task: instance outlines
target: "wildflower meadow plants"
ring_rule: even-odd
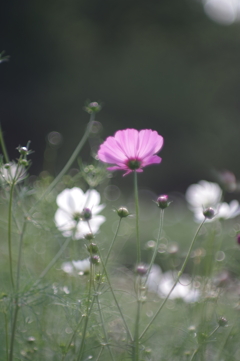
[[[147,166],[161,167],[161,159],[158,154],[163,146],[163,137],[157,131],[149,129],[138,130],[130,129],[118,130],[114,136],[109,136],[99,147],[97,154],[92,154],[91,163],[85,165],[80,159],[80,153],[94,126],[96,113],[102,109],[98,102],[90,102],[84,107],[90,116],[86,129],[68,162],[55,178],[38,176],[33,182],[28,176],[31,156],[30,145],[17,147],[18,160],[9,160],[2,133],[0,132],[2,155],[0,169],[1,191],[1,289],[0,360],[73,361],[97,360],[167,361],[238,360],[240,356],[239,340],[240,326],[238,321],[240,285],[239,240],[240,226],[238,217],[240,213],[238,201],[224,202],[222,188],[216,183],[202,181],[189,187],[186,193],[186,200],[197,224],[193,222],[192,215],[183,201],[170,194],[161,194],[151,197],[150,202],[140,209],[142,202],[138,184],[142,172],[147,170]],[[124,176],[133,177],[134,208],[124,195],[110,199],[106,196],[106,189],[113,187],[109,173],[121,169]],[[78,171],[68,173],[77,159],[79,166]],[[144,218],[144,213],[151,213],[151,217]],[[125,177],[121,182],[124,188]]]

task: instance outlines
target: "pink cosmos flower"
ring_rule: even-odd
[[[114,137],[110,136],[106,140],[100,147],[98,152],[98,156],[101,161],[107,163],[114,164],[116,165],[106,169],[111,170],[122,170],[127,172],[123,175],[126,175],[134,171],[141,172],[143,167],[153,164],[158,164],[161,162],[161,158],[155,154],[160,151],[163,145],[163,137],[156,132],[150,129],[139,130],[133,129],[127,129],[123,130],[120,130],[115,133]]]

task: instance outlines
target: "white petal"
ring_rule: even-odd
[[[84,207],[91,208],[89,209],[94,209],[94,207],[99,205],[100,201],[100,195],[97,191],[93,189],[94,190],[88,190],[85,194],[86,198]]]

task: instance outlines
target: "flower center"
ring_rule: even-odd
[[[141,161],[140,161],[136,159],[130,159],[132,160],[128,160],[127,164],[128,168],[132,170],[139,169],[141,165]]]
[[[76,211],[73,215],[73,220],[77,222],[79,222],[81,218],[81,213],[77,212]]]

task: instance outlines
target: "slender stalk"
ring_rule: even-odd
[[[4,157],[6,162],[9,163],[9,159],[6,148],[5,144],[2,130],[1,125],[0,126],[0,143],[3,153]]]
[[[118,302],[115,294],[112,287],[109,277],[107,272],[106,267],[103,261],[100,250],[98,251],[99,255],[103,269],[107,279],[109,286],[110,289],[115,302],[122,319],[123,322],[126,330],[131,341],[133,341],[133,338],[126,322],[122,311]]]
[[[82,358],[84,351],[85,345],[85,341],[88,323],[91,309],[90,308],[91,294],[93,283],[93,265],[91,262],[90,266],[89,281],[89,289],[87,301],[85,319],[84,326],[83,330],[81,343],[79,352],[77,360],[78,361],[82,360]]]
[[[8,216],[8,243],[9,259],[10,275],[12,287],[14,289],[13,271],[12,266],[12,238],[12,206],[13,198],[14,186],[14,182],[12,182],[10,189],[9,207]]]
[[[199,346],[197,349],[195,349],[189,361],[192,361],[199,350]]]
[[[6,350],[6,361],[8,361],[9,350],[8,341],[8,321],[6,312],[4,310],[3,314],[4,313],[5,330],[5,334]]]
[[[98,309],[102,325],[104,336],[107,348],[108,348],[112,361],[114,361],[114,358],[111,347],[110,348],[108,338],[105,326],[105,324],[102,311],[101,308],[98,295],[96,297],[97,301]]]
[[[134,340],[133,349],[133,361],[138,361],[139,359],[139,323],[140,317],[141,301],[139,300],[139,296],[138,294],[137,307],[136,317],[135,324]]]
[[[160,241],[161,237],[162,230],[163,226],[164,214],[164,209],[160,209],[160,218],[158,234],[156,245],[154,250],[152,258],[149,265],[148,271],[146,277],[145,283],[147,283],[148,278],[151,271],[151,269],[155,260],[157,254]]]
[[[211,337],[220,327],[220,325],[218,325],[209,335],[208,337]]]
[[[71,337],[67,347],[64,354],[62,356],[62,360],[60,361],[64,361],[68,352],[69,349],[73,340],[80,325],[83,319],[83,317],[81,317],[79,322],[78,323],[76,328]]]
[[[127,332],[132,342],[133,340],[133,338],[126,322],[121,309],[118,302],[112,287],[107,271],[106,266],[103,261],[103,258],[101,254],[100,249],[98,251],[101,263],[103,267],[103,272],[106,276],[109,286],[110,289],[113,296],[113,297],[118,309],[121,316]],[[120,224],[119,222],[119,225],[117,229],[117,231],[114,238],[115,239],[119,230]],[[91,227],[89,222],[88,221],[88,226],[91,233],[92,233]]]
[[[110,254],[112,250],[112,248],[114,244],[118,234],[120,227],[122,218],[119,218],[119,221],[115,234],[110,246],[105,260],[105,267],[106,267]]]
[[[53,266],[57,261],[60,257],[64,251],[65,250],[72,239],[73,238],[68,238],[63,244],[58,252],[48,265],[43,271],[39,277],[39,279],[33,284],[36,285],[39,283],[39,282],[47,273]]]
[[[91,132],[92,124],[95,118],[95,114],[93,112],[90,116],[90,119],[85,132],[82,138],[74,151],[66,164],[58,175],[49,186],[42,195],[32,207],[29,212],[31,214],[35,209],[37,205],[38,204],[51,192],[60,181],[65,174],[69,169],[77,157],[84,145],[87,140],[90,133]]]
[[[97,357],[96,361],[100,361],[99,360],[104,348],[104,346],[102,346],[100,350],[99,355]]]
[[[141,248],[139,234],[139,206],[138,191],[137,174],[136,170],[134,173],[134,187],[135,201],[136,219],[136,232],[137,250],[137,263],[138,265],[141,261]]]
[[[10,344],[10,348],[9,361],[11,361],[13,360],[13,356],[14,346],[15,336],[17,320],[18,313],[19,309],[18,300],[18,295],[15,300],[15,306],[13,322],[11,336]]]
[[[146,327],[142,333],[139,339],[141,339],[145,334],[156,318],[164,306],[171,294],[178,282],[185,268],[189,258],[194,244],[199,232],[203,225],[206,219],[205,217],[204,219],[200,225],[199,226],[193,238],[191,243],[187,254],[182,266],[174,283],[171,289],[166,297],[155,314],[152,319]]]

